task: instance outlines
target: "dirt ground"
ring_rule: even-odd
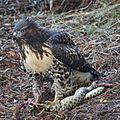
[[[11,7],[15,6],[11,3],[5,6],[1,6],[1,2],[0,5],[0,65],[0,120],[120,120],[120,5],[119,1],[111,4],[106,2],[97,2],[88,12],[87,10],[83,11],[79,9],[54,15],[44,12],[45,13],[40,13],[36,11],[30,11],[26,13],[27,15],[31,17],[42,26],[50,28],[54,28],[60,30],[68,32],[75,41],[78,46],[79,44],[81,51],[89,62],[93,66],[103,74],[99,82],[102,83],[111,83],[113,88],[108,88],[104,93],[94,98],[85,101],[80,105],[70,111],[66,111],[59,114],[55,113],[44,112],[40,115],[41,110],[33,109],[32,106],[23,104],[27,99],[33,97],[31,85],[27,75],[24,71],[22,71],[20,67],[19,54],[19,50],[18,46],[15,42],[12,37],[12,32],[14,25],[15,21],[25,14],[19,11]]]

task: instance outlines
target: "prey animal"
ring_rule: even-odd
[[[20,49],[21,57],[22,62],[27,72],[29,72],[33,74],[37,73],[41,76],[41,80],[48,80],[53,81],[52,88],[55,92],[54,101],[50,104],[52,105],[49,106],[54,105],[58,102],[63,100],[67,97],[74,94],[78,88],[83,87],[87,87],[92,84],[92,82],[96,79],[98,79],[100,75],[98,71],[95,70],[85,59],[82,55],[79,48],[70,37],[67,33],[55,30],[45,28],[41,27],[34,21],[30,18],[26,17],[21,19],[16,23],[13,31],[13,35],[15,36]],[[35,99],[35,103],[36,105],[39,101],[40,95],[41,94],[40,87],[41,87],[40,82],[40,78],[39,80],[35,79],[32,80],[33,84],[33,93],[36,100]],[[74,106],[75,102],[71,100],[68,106]],[[81,95],[77,98],[80,99]]]

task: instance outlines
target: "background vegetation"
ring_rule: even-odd
[[[25,119],[26,120],[56,120],[61,119],[68,120],[120,120],[120,0],[80,0],[59,0],[59,2],[56,0],[33,0],[26,0],[22,1],[18,0],[0,0],[0,120],[10,120],[14,119],[21,120]],[[30,83],[26,74],[20,69],[19,58],[19,49],[16,43],[12,39],[12,31],[14,24],[16,20],[25,15],[26,15],[31,17],[41,25],[50,28],[61,30],[68,32],[75,41],[77,45],[79,45],[82,52],[87,60],[98,70],[103,74],[103,76],[100,81],[101,84],[103,82],[108,83],[112,83],[113,87],[109,89],[104,93],[97,97],[85,101],[80,105],[70,111],[62,113],[60,116],[53,113],[46,113],[46,112],[41,115],[39,115],[40,110],[34,110],[33,112],[31,107],[22,103],[30,97],[33,97]]]

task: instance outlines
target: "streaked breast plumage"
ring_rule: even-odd
[[[42,72],[46,72],[50,67],[53,63],[53,57],[52,53],[50,49],[46,47],[42,47],[43,51],[43,56],[41,57],[39,53],[35,50],[34,52],[32,51],[28,45],[24,45],[24,51],[26,58],[27,59],[23,60],[23,63],[25,67],[27,70],[27,71],[34,72],[38,72],[38,73]],[[48,54],[45,53],[47,52]],[[36,54],[35,52],[36,51]]]

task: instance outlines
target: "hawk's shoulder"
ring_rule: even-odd
[[[46,41],[49,42],[52,44],[61,44],[70,45],[74,45],[74,41],[73,41],[68,33],[64,32],[55,32],[57,33],[53,32],[56,34],[54,34]]]

